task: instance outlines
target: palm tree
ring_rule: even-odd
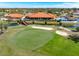
[[[8,23],[4,20],[0,20],[0,29],[1,31],[0,32],[3,33],[5,31],[3,30],[7,30],[8,26]]]
[[[3,25],[4,24],[0,23],[0,33],[3,33]]]

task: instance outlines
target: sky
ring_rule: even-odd
[[[79,8],[79,2],[0,2],[0,8]]]

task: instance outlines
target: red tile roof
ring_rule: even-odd
[[[24,16],[22,14],[16,13],[12,13],[14,14],[10,14],[6,15],[6,17],[15,18],[22,18]]]
[[[39,13],[30,13],[26,15],[26,17],[33,18],[54,18],[58,17],[54,14],[41,12],[37,12]]]

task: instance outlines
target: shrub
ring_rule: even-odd
[[[71,34],[70,36],[69,34],[69,38],[74,41],[75,41],[75,43],[79,42],[79,35],[77,34]]]
[[[77,27],[76,30],[79,31],[79,27]]]
[[[73,26],[76,24],[74,23],[68,23],[62,22],[62,26],[68,27]]]

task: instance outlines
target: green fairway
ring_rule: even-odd
[[[18,49],[30,50],[34,50],[42,46],[52,39],[53,37],[53,35],[51,31],[43,30],[30,28],[27,28],[17,33],[9,40],[12,46],[13,45],[14,46]]]
[[[0,36],[0,55],[14,55],[15,52],[14,51],[12,48],[12,46],[9,46],[8,43],[10,43],[8,39],[15,35],[16,33],[24,29],[26,27],[20,26],[19,27],[17,26],[19,28],[13,27],[14,28],[9,27],[7,31],[8,32],[6,32],[1,35]]]
[[[7,30],[9,31],[0,36],[0,55],[22,55],[31,56],[36,55],[34,56],[38,55],[39,57],[39,55],[44,56],[42,55],[47,56],[45,55],[50,56],[79,56],[79,43],[74,43],[74,41],[70,40],[69,40],[66,38],[59,35],[52,31],[51,31],[36,29],[31,28],[31,26],[14,26],[16,27],[11,27]]]
[[[36,51],[35,49],[35,52],[46,55],[53,56],[79,56],[79,43],[75,43],[71,40],[68,40],[68,39],[61,36],[55,33],[54,34],[54,38],[51,40],[45,45],[40,48],[39,47]]]

